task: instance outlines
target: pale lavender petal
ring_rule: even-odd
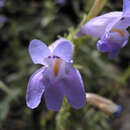
[[[28,107],[33,109],[37,107],[39,104],[41,100],[42,95],[44,91],[45,87],[42,81],[43,77],[43,72],[44,74],[45,68],[43,67],[41,68],[34,73],[29,80],[29,82],[27,88],[26,99],[26,103]]]
[[[29,52],[33,62],[36,64],[39,64],[46,65],[45,58],[49,56],[50,54],[51,56],[51,53],[49,49],[46,45],[46,44],[39,40],[35,40],[37,39],[33,40],[32,40],[29,45]]]
[[[128,41],[129,35],[128,31],[125,29],[117,27],[115,27],[110,30],[112,31],[107,32],[106,30],[106,33],[102,36],[104,37],[100,39],[102,40],[106,40],[106,38],[108,42],[109,41],[111,43],[117,43],[121,45],[122,45],[122,48],[125,44],[126,46],[126,41]]]
[[[122,29],[122,28],[125,29],[129,27],[130,25],[130,16],[128,17],[122,17],[120,20],[115,26]]]
[[[73,65],[68,65],[68,68],[67,66],[68,71],[65,78],[64,78],[63,82],[65,95],[69,103],[73,108],[78,109],[82,108],[86,103],[86,99],[84,87],[82,79],[80,74],[78,70],[73,67],[71,66]]]
[[[122,17],[124,16],[120,17],[116,20],[109,24],[106,28],[106,32],[112,31],[111,30],[112,28],[116,29],[114,28],[122,30],[127,29],[130,25],[130,17]]]
[[[55,81],[55,78],[53,81],[53,78],[50,82],[49,80],[47,87],[46,87],[44,95],[45,97],[46,104],[48,109],[54,111],[58,111],[60,108],[62,104],[63,96],[64,98],[64,93],[62,83],[58,80],[59,81]]]
[[[130,0],[123,0],[123,15],[125,16],[129,16],[130,18]]]
[[[106,14],[105,14],[92,19],[87,22],[80,30],[76,35],[79,37],[83,36],[88,35],[100,38],[104,33],[106,29],[107,25],[111,23],[117,19],[122,16],[122,12],[111,12]]]
[[[58,40],[57,40],[51,45],[49,47],[53,54],[54,55],[59,57],[65,61],[67,62],[71,62],[72,61],[73,51],[73,44],[69,41],[63,38],[62,38]]]

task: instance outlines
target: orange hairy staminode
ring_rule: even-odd
[[[119,29],[112,28],[111,31],[117,32],[123,37],[125,37],[125,35],[123,31]]]
[[[53,69],[55,76],[57,76],[59,71],[60,59],[56,59]]]

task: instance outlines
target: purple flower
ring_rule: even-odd
[[[92,19],[85,24],[80,30],[81,31],[77,32],[77,36],[80,37],[86,35],[94,36],[95,37],[100,38],[100,39],[97,43],[97,47],[100,52],[108,52],[109,54],[109,58],[112,59],[119,53],[120,49],[126,45],[128,41],[129,34],[127,30],[127,29],[130,25],[130,0],[124,0],[123,3],[123,12],[111,12],[97,17]]]
[[[2,15],[0,15],[0,24],[4,24],[7,20],[7,17],[6,17]]]
[[[55,3],[63,5],[66,3],[66,0],[54,0]]]
[[[6,0],[1,0],[0,3],[0,7],[4,7],[5,5]]]
[[[64,96],[66,96],[67,99],[70,105],[75,108],[78,109],[82,108],[85,104],[86,103],[86,99],[84,87],[82,79],[80,74],[78,70],[73,67],[72,64],[73,47],[72,43],[67,40],[63,38],[61,38],[48,47],[42,41],[38,40],[32,40],[30,43],[29,48],[29,52],[31,57],[34,64],[40,64],[45,65],[42,67],[33,74],[30,79],[28,84],[26,96],[26,102],[28,107],[33,109],[37,107],[39,104],[41,100],[42,94],[44,93],[45,100],[47,107],[49,110],[58,111],[61,107]]]

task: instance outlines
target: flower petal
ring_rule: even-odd
[[[109,53],[108,58],[111,59],[115,58],[119,53],[120,51],[120,47],[119,49],[113,50],[113,51]]]
[[[109,40],[109,43],[117,43],[123,46],[121,47],[124,47],[125,46],[127,41],[128,41],[129,35],[128,31],[125,29],[124,30],[122,26],[122,28],[119,26],[113,26],[113,29],[111,26],[111,30],[107,31],[109,32],[106,31],[102,37],[101,40],[106,41],[106,38],[108,42]]]
[[[0,3],[0,8],[5,6],[5,2],[7,2],[5,0],[1,0]]]
[[[60,108],[62,104],[62,102],[64,95],[63,88],[61,83],[58,79],[58,81],[52,80],[49,82],[48,83],[48,84],[45,90],[45,95],[44,93],[46,104],[48,109],[54,111],[58,111]]]
[[[0,25],[5,23],[5,21],[6,23],[8,19],[6,19],[8,18],[2,15],[0,15]]]
[[[130,18],[130,0],[123,0],[123,15],[125,16],[129,16]]]
[[[104,42],[101,40],[100,39],[97,43],[97,49],[101,52],[111,52],[111,47],[109,43],[108,42]]]
[[[36,64],[41,64],[46,65],[46,62],[43,60],[51,54],[51,53],[49,49],[46,45],[46,44],[39,40],[35,40],[37,39],[33,40],[32,40],[29,45],[29,52],[33,62]]]
[[[73,67],[71,66],[73,65],[68,65],[68,68],[66,69],[69,69],[68,74],[67,74],[65,79],[63,81],[65,95],[70,105],[76,109],[79,109],[83,107],[86,103],[86,99],[84,87],[82,79],[80,74],[78,70]]]
[[[128,42],[128,40],[126,40],[122,43],[121,47],[124,47]]]
[[[120,17],[116,20],[110,23],[106,28],[106,32],[108,32],[112,30],[113,28],[116,29],[124,30],[128,28],[130,25],[130,17],[122,17],[124,16]]]
[[[43,84],[43,82],[41,81],[43,77],[43,73],[45,70],[45,68],[43,67],[41,68],[34,73],[31,77],[28,84],[27,88],[26,97],[26,103],[28,107],[33,109],[37,107],[39,104],[41,100],[42,95],[44,91],[45,87]]]
[[[73,44],[69,41],[63,38],[62,38],[58,40],[57,40],[51,45],[49,46],[50,50],[54,53],[52,54],[55,55],[59,57],[65,61],[68,62],[72,62],[73,50]]]
[[[77,32],[77,36],[79,37],[83,36],[88,35],[100,38],[104,33],[106,28],[108,24],[114,21],[118,18],[121,17],[122,13],[123,12],[112,12],[105,14],[94,18],[90,20],[81,28],[79,32]]]
[[[102,52],[108,52],[109,54],[109,59],[113,59],[116,55],[118,55],[119,52],[121,47],[122,47],[127,43],[125,42],[129,40],[124,41],[126,40],[120,38],[123,38],[119,35],[117,35],[113,33],[111,35],[111,32],[108,33],[104,33],[106,34],[101,38],[102,39],[98,41],[97,46],[98,50]]]
[[[66,0],[54,0],[55,3],[63,5],[66,3]]]

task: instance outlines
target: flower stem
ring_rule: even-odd
[[[1,80],[0,83],[0,89],[2,89],[5,93],[10,94],[10,90]]]
[[[97,16],[103,8],[107,1],[108,0],[95,0],[95,1],[91,9],[88,14],[89,15],[85,15],[80,23],[76,29],[74,29],[70,30],[70,32],[67,37],[68,40],[73,41],[74,36],[75,38],[75,33],[90,19]]]
[[[90,19],[97,16],[103,8],[107,1],[108,0],[95,0],[94,4],[89,13],[88,14],[88,18]]]
[[[73,41],[73,39],[75,35],[76,32],[90,19],[97,16],[103,8],[107,1],[108,0],[95,0],[95,1],[91,9],[88,14],[89,15],[85,15],[80,23],[76,29],[74,29],[70,30],[70,32],[68,36],[67,37],[68,40]]]
[[[85,15],[83,19],[79,25],[79,28],[82,26],[90,19],[97,16],[103,8],[107,1],[108,0],[95,0],[95,1],[91,9],[88,14],[89,15]]]

